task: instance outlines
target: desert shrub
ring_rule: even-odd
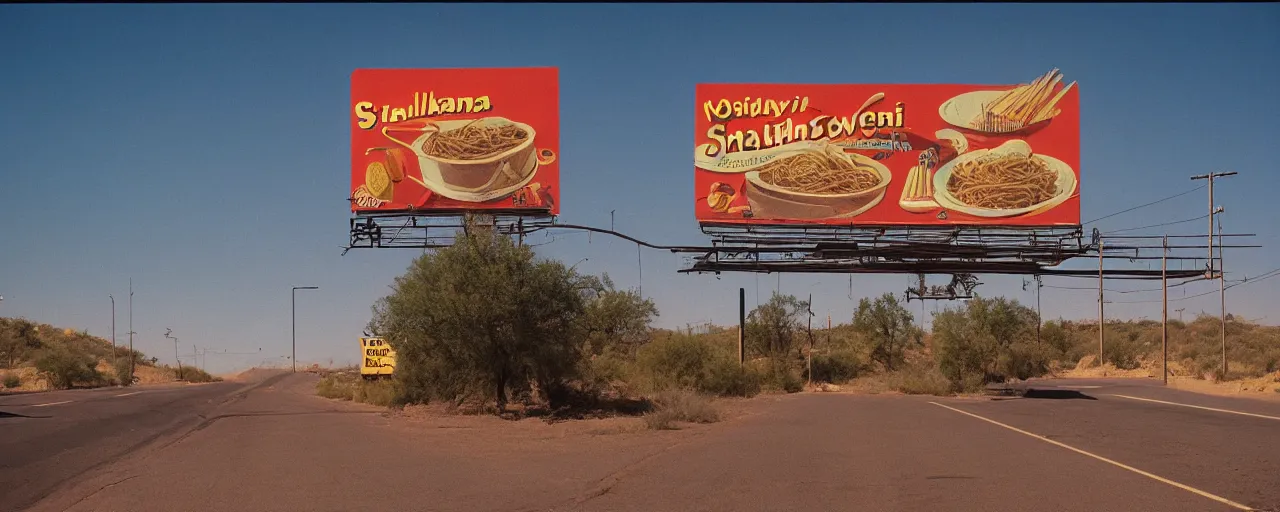
[[[223,379],[216,377],[201,369],[195,367],[183,366],[181,374],[183,380],[193,383],[199,383],[218,382]]]
[[[675,389],[694,390],[709,394],[735,396],[752,396],[758,393],[761,385],[760,378],[752,369],[740,366],[727,347],[711,343],[694,336],[677,333],[654,341],[640,348],[630,373],[632,383],[639,389],[659,392]]]
[[[1035,345],[1035,327],[1037,320],[1034,311],[1006,298],[987,299],[976,297],[960,308],[945,310],[934,317],[934,358],[940,371],[956,389],[964,388],[974,381],[999,382],[1014,378],[1022,379],[1042,375],[1048,371],[1049,351]]]
[[[763,385],[770,389],[783,391],[787,393],[794,393],[803,390],[804,383],[799,374],[787,362],[770,359],[766,365],[765,372],[763,378]]]
[[[923,394],[943,396],[949,395],[956,391],[969,391],[974,390],[966,388],[980,388],[982,384],[980,378],[972,373],[956,384],[935,367],[909,367],[889,373],[886,377],[886,384],[890,389],[907,394]]]
[[[113,368],[113,380],[118,385],[125,386],[129,386],[133,384],[132,381],[131,369],[127,362]]]
[[[854,350],[843,349],[825,353],[815,353],[812,357],[812,373],[809,377],[813,382],[844,383],[857,377],[862,366],[862,362]]]
[[[708,361],[707,374],[702,384],[701,391],[721,396],[728,396],[749,397],[757,395],[762,389],[761,375],[750,367],[742,365],[732,359],[722,357]]]
[[[84,354],[71,352],[63,349],[49,349],[36,359],[35,366],[42,376],[49,382],[50,386],[56,389],[65,389],[77,385],[101,385],[104,381],[104,377],[96,370],[96,362],[93,357]]]
[[[351,396],[351,400],[378,406],[389,406],[393,405],[398,394],[395,381],[390,379],[375,379],[377,380],[359,381],[353,387]]]
[[[657,394],[653,399],[654,409],[643,417],[645,424],[648,428],[662,430],[675,428],[675,422],[704,423],[712,423],[720,420],[720,414],[709,398],[699,393],[685,389],[668,389]]]
[[[18,374],[12,373],[6,373],[3,378],[3,387],[8,388],[18,388],[21,384],[21,380]]]
[[[318,395],[326,398],[348,400],[352,400],[354,397],[355,389],[354,380],[336,374],[323,377],[316,385],[316,391]]]

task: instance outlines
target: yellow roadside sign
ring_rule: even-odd
[[[369,375],[376,376],[393,374],[395,365],[395,353],[382,337],[360,337],[362,353],[361,375]]]

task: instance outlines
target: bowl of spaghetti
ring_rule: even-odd
[[[992,150],[980,150],[964,154],[943,166],[934,176],[935,198],[940,205],[951,210],[980,217],[1011,217],[1050,209],[1066,201],[1075,191],[1077,180],[1071,167],[1060,160],[1049,156],[1032,153],[1030,146],[1023,140],[1011,140]]]
[[[835,146],[826,146],[819,150],[802,151],[770,161],[745,174],[745,192],[754,218],[764,218],[805,220],[856,216],[876,205],[883,197],[890,180],[890,173],[887,167],[872,159],[859,154],[847,154]]]
[[[525,182],[536,169],[539,157],[535,153],[534,143],[536,132],[531,126],[499,117],[487,117],[478,119],[430,122],[415,130],[422,132],[410,145],[387,134],[388,138],[413,151],[418,158],[425,179],[431,181],[437,174],[424,172],[429,168],[438,169],[438,185],[460,192],[481,193],[509,188]]]

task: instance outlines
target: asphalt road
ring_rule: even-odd
[[[217,405],[193,427],[81,476],[33,507],[32,511],[168,510],[249,511],[338,511],[359,509],[445,511],[607,510],[611,511],[938,510],[1167,511],[1280,510],[1280,402],[1211,397],[1161,388],[1151,382],[1119,380],[1040,381],[1028,398],[945,398],[889,395],[807,394],[758,398],[743,405],[746,413],[721,423],[675,431],[580,435],[524,422],[461,420],[456,424],[417,424],[370,407],[313,397],[314,375],[295,375],[243,394],[243,399]]]
[[[45,496],[59,486],[95,467],[110,462],[163,436],[198,423],[204,414],[252,384],[221,382],[195,385],[181,384],[15,394],[0,396],[0,510],[18,510]]]

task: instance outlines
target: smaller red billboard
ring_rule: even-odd
[[[413,211],[513,210],[533,214],[558,214],[559,172],[558,164],[559,140],[558,69],[546,67],[535,68],[407,69],[358,69],[352,73],[350,114],[352,144],[351,211],[365,214]]]

